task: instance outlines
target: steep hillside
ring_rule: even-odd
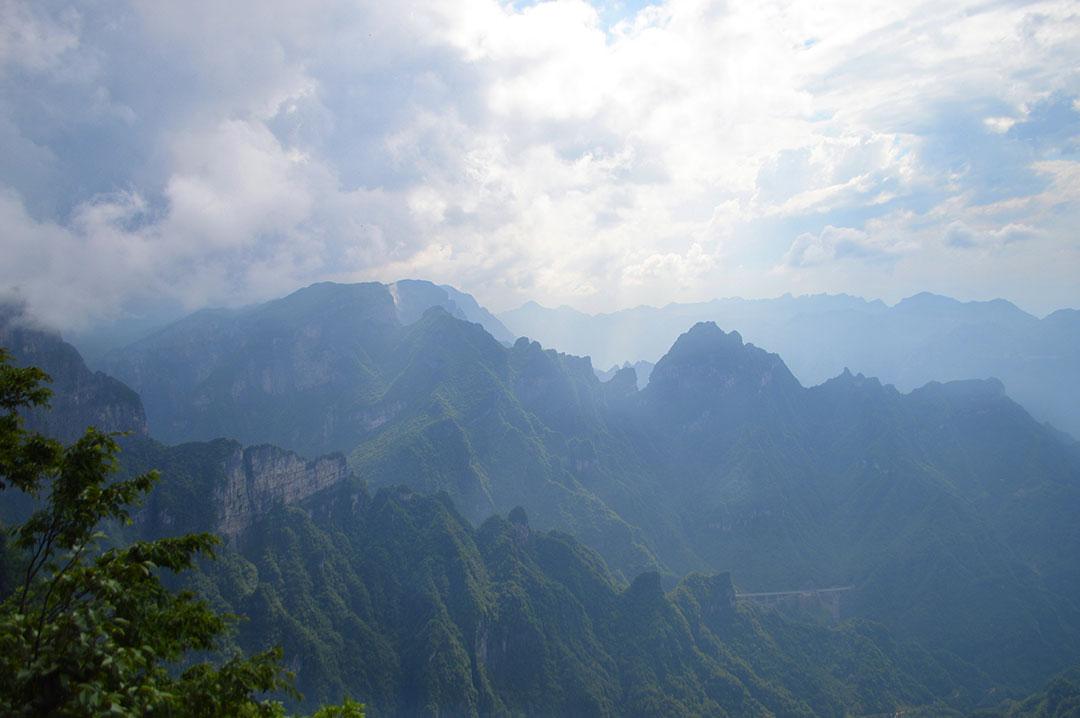
[[[618,577],[658,569],[670,584],[689,571],[729,571],[742,589],[767,591],[850,585],[845,614],[865,616],[977,664],[1002,683],[1028,689],[1080,657],[1080,534],[1072,517],[1080,514],[1080,455],[1075,442],[1036,422],[993,381],[934,383],[907,394],[850,371],[812,389],[803,388],[780,358],[706,322],[693,326],[657,364],[645,390],[638,390],[633,369],[621,369],[608,383],[599,382],[588,359],[559,354],[523,338],[507,348],[476,324],[461,321],[437,306],[403,327],[380,285],[319,285],[254,311],[205,351],[211,379],[195,383],[196,403],[181,395],[171,412],[208,422],[193,433],[239,435],[247,443],[277,443],[307,455],[342,449],[356,475],[376,485],[405,484],[426,492],[445,491],[468,519],[477,522],[524,505],[538,528],[564,530],[600,552]],[[187,380],[164,361],[143,363],[149,385],[174,388]],[[259,384],[256,377],[286,378]]]
[[[613,580],[600,558],[567,535],[533,530],[521,508],[473,529],[445,499],[394,488],[370,494],[359,484],[344,481],[298,506],[280,508],[254,524],[195,585],[224,608],[249,615],[237,639],[247,647],[283,644],[308,704],[346,693],[363,697],[375,715],[405,715],[800,716],[881,713],[918,705],[937,715],[976,700],[986,686],[979,680],[964,682],[953,663],[944,663],[913,645],[889,639],[877,625],[855,622],[836,629],[788,623],[776,616],[736,606],[729,576],[690,575],[668,594],[656,574],[643,574],[626,587]]]
[[[1038,424],[993,381],[932,384],[906,395],[871,379],[848,373],[809,391],[796,384],[778,358],[703,323],[680,338],[655,369],[648,388],[640,394],[642,419],[670,450],[667,496],[674,496],[688,542],[710,566],[725,566],[743,586],[760,590],[852,584],[857,587],[846,604],[851,611],[879,619],[905,634],[923,637],[987,668],[997,679],[1029,686],[1073,659],[1080,622],[1077,594],[1080,535],[1072,518],[1080,512],[1080,459],[1075,445]]]
[[[429,307],[438,306],[460,319],[473,319],[507,339],[510,334],[468,295],[426,282],[407,280],[388,285],[373,283],[346,285],[330,283],[315,284],[284,298],[241,310],[207,310],[195,313],[122,350],[112,352],[103,362],[105,369],[134,387],[144,400],[153,436],[168,442],[203,440],[224,436],[250,443],[267,442],[312,454],[350,449],[364,428],[381,420],[365,410],[385,389],[380,368],[391,359],[386,353],[397,331],[418,319]]]
[[[19,306],[0,304],[0,346],[10,352],[15,366],[39,366],[51,376],[53,393],[49,409],[31,412],[27,427],[69,443],[82,434],[86,427],[91,425],[103,431],[121,431],[144,435],[147,431],[147,423],[140,397],[127,386],[106,374],[89,370],[76,349],[62,339],[58,333],[40,327],[26,317]]]

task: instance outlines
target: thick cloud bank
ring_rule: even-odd
[[[1080,12],[1074,2],[935,2],[728,3],[678,0],[652,5],[594,5],[574,0],[510,4],[484,0],[415,3],[295,2],[0,2],[0,288],[13,288],[45,319],[70,327],[166,305],[238,304],[280,294],[312,281],[418,276],[461,286],[497,309],[530,299],[600,311],[636,303],[811,291],[847,291],[890,299],[924,289],[973,298],[1008,296],[1036,312],[1080,301]]]

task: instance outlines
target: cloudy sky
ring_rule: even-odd
[[[245,303],[279,295],[314,281],[417,278],[453,283],[497,311],[530,299],[593,311],[723,296],[844,291],[892,301],[924,289],[973,300],[1003,296],[1036,313],[1080,304],[1080,8],[1077,2],[703,2],[698,0],[343,2],[208,1],[71,2],[0,0],[0,291],[15,291],[43,317],[67,327],[160,311]]]

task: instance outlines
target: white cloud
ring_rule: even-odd
[[[674,0],[648,7],[608,28],[594,6],[580,0],[554,0],[519,8],[492,0],[417,3],[283,2],[110,3],[52,13],[9,0],[0,3],[0,143],[0,209],[9,222],[0,242],[6,261],[0,283],[20,286],[35,308],[67,324],[128,310],[158,293],[189,306],[263,299],[318,279],[426,277],[459,285],[498,309],[529,298],[596,309],[735,293],[759,295],[806,288],[879,294],[942,288],[944,267],[963,273],[975,260],[989,279],[958,282],[955,291],[977,295],[1015,288],[1013,298],[1037,307],[1080,302],[1078,281],[1054,265],[1077,255],[1078,162],[1067,140],[1080,134],[1080,18],[1072,2],[998,3],[734,3]],[[1043,282],[1000,280],[1020,271],[1046,273]],[[1073,116],[1046,114],[1053,99]]]
[[[983,121],[987,128],[996,133],[1001,134],[1005,133],[1016,124],[1017,119],[1013,117],[1003,116],[985,117]]]
[[[915,249],[912,245],[896,238],[881,222],[868,231],[847,227],[835,227],[829,224],[817,234],[809,233],[800,234],[794,241],[784,257],[784,264],[794,267],[810,267],[839,260],[872,261],[889,261],[897,259],[902,253]]]
[[[263,124],[232,120],[208,131],[186,134],[173,142],[173,171],[163,191],[169,207],[168,224],[161,230],[166,234],[185,237],[189,243],[203,244],[208,250],[246,244],[275,233],[292,231],[311,211],[316,180],[307,176],[308,163],[303,156],[287,152]]]
[[[44,71],[57,68],[64,53],[78,46],[78,13],[73,9],[66,10],[54,19],[36,11],[32,4],[18,0],[0,0],[0,73],[8,65],[14,65],[33,71]]]

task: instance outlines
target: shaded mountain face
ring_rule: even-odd
[[[669,582],[691,570],[730,571],[739,587],[756,591],[854,585],[844,610],[885,622],[890,628],[975,663],[1002,683],[1032,686],[1070,661],[1080,660],[1079,556],[1080,460],[1075,443],[1035,421],[992,381],[933,384],[907,394],[850,371],[809,390],[800,385],[781,359],[708,322],[694,325],[657,364],[647,388],[638,391],[633,369],[621,369],[608,383],[599,382],[588,359],[560,354],[523,338],[507,348],[480,327],[435,308],[403,326],[380,285],[319,286],[220,326],[212,316],[196,323],[207,339],[200,376],[170,409],[192,433],[239,435],[247,443],[280,443],[307,456],[342,449],[355,475],[376,485],[405,484],[426,492],[444,491],[472,521],[524,505],[537,528],[565,530],[600,552],[618,577],[658,568]],[[170,388],[193,380],[156,356],[160,346],[117,357],[118,366],[139,367],[141,385]],[[216,330],[226,338],[218,349],[209,336]],[[209,409],[186,395],[205,396]]]
[[[652,371],[649,386],[641,393],[654,418],[672,429],[706,431],[713,443],[734,429],[751,421],[776,422],[778,414],[790,415],[803,390],[780,357],[752,345],[745,345],[737,332],[726,333],[713,323],[699,323],[680,337]]]
[[[452,288],[412,279],[386,285],[375,283],[347,285],[323,283],[310,286],[284,298],[241,310],[207,310],[191,315],[122,350],[113,352],[102,361],[106,370],[127,382],[143,396],[153,436],[171,442],[230,436],[246,443],[269,442],[309,453],[321,453],[352,448],[357,438],[357,428],[380,420],[362,410],[386,389],[381,372],[397,330],[418,320],[425,310],[436,306],[461,319],[478,322],[495,335],[509,340],[509,332],[471,297]]]
[[[531,303],[500,316],[510,329],[559,350],[592,357],[599,366],[638,360],[655,361],[665,353],[677,336],[698,321],[710,321],[739,330],[748,340],[779,352],[804,385],[820,384],[846,367],[876,377],[907,391],[932,381],[995,377],[1003,381],[1011,396],[1038,418],[1080,438],[1080,408],[1072,398],[1080,394],[1080,311],[1063,309],[1039,320],[1002,299],[989,302],[962,302],[924,292],[891,306],[842,295],[790,296],[767,300],[720,299],[696,304],[672,304],[662,308],[642,307],[607,314],[587,315],[568,308],[550,309]]]
[[[418,294],[442,291],[433,285],[397,283],[394,294],[382,284],[315,285],[283,299],[240,312],[200,312],[110,358],[112,369],[142,391],[155,438],[175,442],[231,437],[245,444],[274,444],[309,456],[344,451],[358,475],[383,484],[406,483],[424,490],[446,490],[468,516],[479,521],[495,511],[526,503],[542,526],[563,526],[602,549],[630,574],[658,564],[640,528],[606,505],[595,491],[607,487],[646,519],[647,504],[636,485],[626,481],[622,470],[636,471],[629,448],[609,438],[598,405],[604,394],[587,360],[557,355],[526,341],[505,348],[480,325],[462,321],[440,306],[430,307],[416,320],[410,312],[425,302]],[[599,436],[614,460],[600,464],[591,436]],[[591,466],[588,489],[574,471]]]
[[[350,479],[352,475],[343,455],[328,455],[309,460],[272,445],[244,447],[236,441],[225,439],[168,446],[147,438],[131,437],[121,440],[123,472],[131,476],[156,469],[165,477],[137,514],[136,522],[143,534],[162,536],[194,532],[211,532],[233,541],[249,527],[283,505],[296,504],[321,491]]]
[[[70,443],[83,434],[88,425],[107,432],[129,432],[144,436],[147,431],[146,417],[138,394],[119,381],[103,373],[89,370],[76,349],[62,340],[59,334],[37,326],[24,316],[20,306],[0,304],[0,346],[11,353],[16,366],[39,366],[51,376],[53,393],[49,408],[34,410],[27,417],[28,428]]]
[[[995,708],[984,709],[972,714],[974,718],[1067,718],[1080,714],[1080,667],[1076,667],[1057,676],[1044,687],[1022,700],[1007,700]]]
[[[381,715],[798,716],[884,713],[914,705],[963,705],[980,695],[986,686],[907,642],[891,640],[878,625],[856,622],[836,629],[793,623],[737,603],[729,575],[690,575],[666,594],[656,573],[645,573],[627,586],[611,577],[599,556],[565,534],[535,530],[521,508],[472,528],[445,499],[396,488],[369,493],[361,484],[346,480],[291,507],[282,507],[253,523],[193,584],[222,607],[251,617],[240,625],[237,640],[249,650],[282,644],[309,707],[347,694],[362,697],[370,710]]]

